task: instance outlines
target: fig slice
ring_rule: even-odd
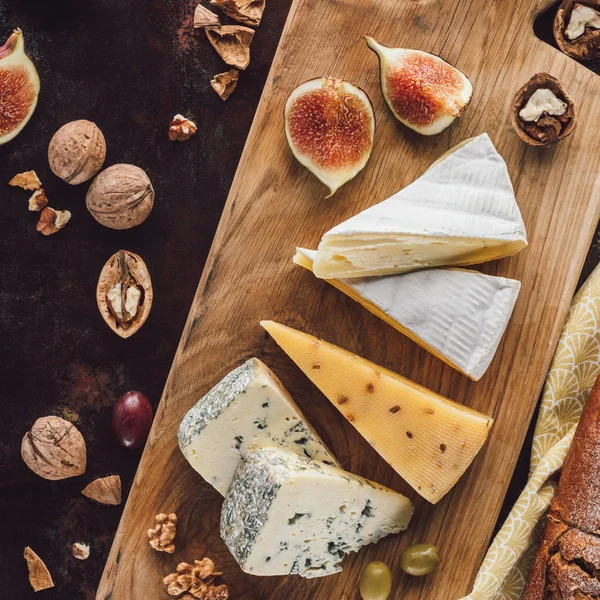
[[[34,64],[25,53],[23,35],[21,29],[15,29],[4,45],[0,45],[0,146],[16,137],[25,126],[31,117],[36,107],[40,88],[40,81]]]
[[[555,39],[561,51],[572,58],[583,61],[591,61],[600,59],[600,0],[563,0],[554,19],[553,29]]]
[[[382,45],[371,37],[366,36],[367,45],[379,56],[381,88],[387,104],[394,115],[401,123],[420,134],[428,136],[438,134],[446,129],[463,114],[471,99],[473,88],[468,78],[460,71],[439,57],[423,51],[403,48],[390,48]]]
[[[330,77],[322,77],[305,82],[293,90],[285,104],[285,131],[291,150],[299,162],[307,168],[329,188],[331,196],[344,184],[353,178],[364,168],[372,151],[375,126],[375,118],[371,101],[364,91],[348,82]]]
[[[573,101],[564,89],[559,80],[544,72],[537,74],[519,89],[514,99],[511,111],[511,121],[516,132],[523,141],[532,146],[548,146],[553,145],[570,135],[573,131],[576,123],[575,106]]]

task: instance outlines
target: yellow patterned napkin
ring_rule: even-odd
[[[479,571],[471,594],[462,600],[517,600],[521,598],[530,565],[536,550],[536,543],[543,526],[543,517],[552,500],[556,484],[549,478],[561,468],[569,447],[583,407],[600,370],[600,264],[594,271],[574,298],[544,387],[542,402],[533,440],[529,480],[507,519],[491,545]]]

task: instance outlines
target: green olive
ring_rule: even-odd
[[[431,544],[421,543],[406,548],[402,553],[400,559],[400,567],[408,574],[414,576],[424,576],[434,571],[437,567],[440,561],[437,548]]]
[[[361,574],[359,587],[361,596],[363,600],[386,600],[391,593],[392,583],[392,575],[390,570],[385,563],[377,561],[368,564],[363,570]]]

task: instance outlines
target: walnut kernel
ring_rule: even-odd
[[[79,560],[85,560],[89,557],[90,551],[90,545],[83,542],[75,542],[72,546],[72,553],[75,558]]]
[[[75,185],[88,181],[98,173],[104,163],[106,152],[106,144],[104,136],[96,124],[86,120],[77,120],[64,125],[55,133],[50,142],[48,150],[48,158],[50,167],[54,174],[67,183]]]
[[[204,600],[226,600],[229,596],[228,586],[224,585],[215,586],[213,581],[223,573],[216,572],[214,562],[208,558],[204,558],[200,561],[196,560],[193,565],[186,563],[180,563],[177,567],[177,571],[165,577],[163,581],[167,587],[168,595],[177,596],[187,591],[192,597]]]
[[[168,135],[170,141],[181,141],[181,142],[189,140],[197,131],[197,127],[194,122],[180,114],[176,114],[173,118],[172,122],[170,123]]]
[[[36,226],[36,230],[46,236],[52,235],[62,229],[68,223],[71,218],[71,214],[69,210],[58,211],[50,207],[45,207],[40,214],[40,218]]]
[[[25,171],[27,172],[20,173],[16,175],[10,180],[9,185],[14,186],[20,187],[23,189],[32,191],[37,190],[41,188],[41,183],[35,171]]]
[[[136,226],[145,221],[153,208],[155,193],[152,185],[145,171],[136,166],[127,164],[115,164],[100,172],[93,181],[86,195],[86,204],[89,211],[98,222],[107,227],[114,229],[128,229]]]
[[[29,211],[38,212],[45,208],[48,204],[48,200],[43,189],[40,188],[33,193],[29,200],[28,207]]]
[[[168,514],[160,513],[155,517],[156,523],[154,528],[148,530],[148,535],[150,539],[150,546],[158,551],[165,552],[172,554],[175,550],[174,540],[176,535],[176,531],[177,517],[175,513]]]
[[[102,504],[107,505],[117,505],[121,504],[122,498],[122,487],[120,477],[116,475],[96,479],[84,488],[81,493],[85,496]]]
[[[81,434],[74,425],[57,416],[49,416],[37,420],[30,431],[26,433],[22,441],[21,452],[23,460],[32,471],[41,477],[51,480],[59,480],[84,474],[86,466],[86,447],[85,442]]]

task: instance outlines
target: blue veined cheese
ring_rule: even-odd
[[[272,446],[283,447],[312,459],[334,465],[338,463],[306,420],[300,410],[281,383],[269,368],[257,358],[252,358],[231,372],[202,398],[184,417],[179,427],[178,438],[180,449],[192,467],[223,495],[227,493],[235,472],[242,457],[249,448]]]
[[[266,448],[248,452],[238,469],[223,505],[221,517],[221,536],[243,571],[254,575],[269,576],[297,574],[307,578],[321,577],[341,571],[340,563],[346,554],[386,536],[406,529],[415,509],[409,499],[385,487],[337,468],[313,461],[278,448]]]

